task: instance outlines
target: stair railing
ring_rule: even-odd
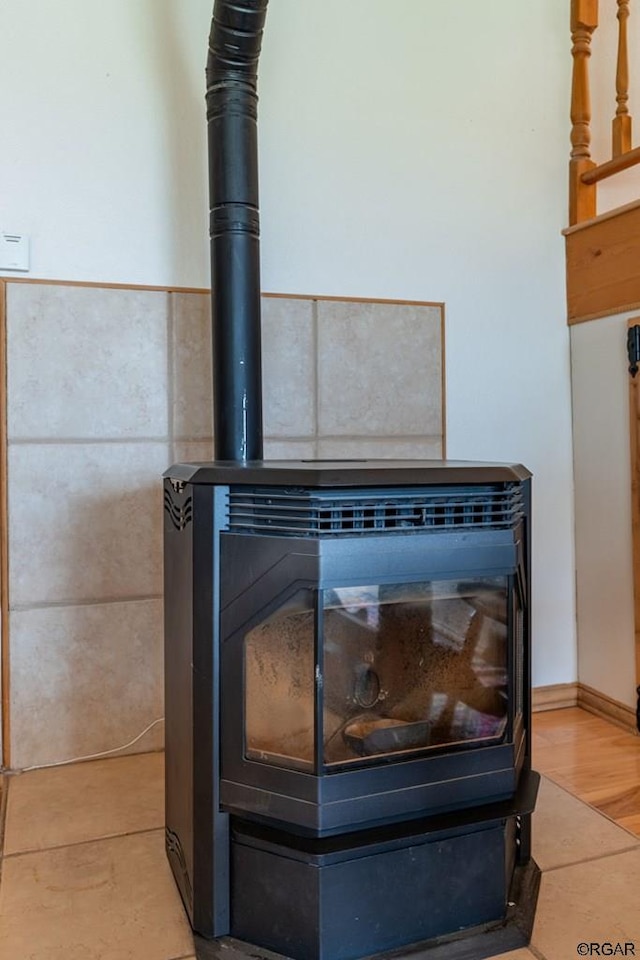
[[[589,62],[592,36],[598,25],[598,0],[571,0],[571,28],[573,67],[571,99],[571,145],[569,196],[569,216],[570,226],[597,216],[597,183],[640,163],[640,147],[632,148],[632,120],[629,110],[629,75],[627,26],[630,13],[630,0],[617,0],[618,44],[616,75],[616,111],[612,124],[612,155],[610,160],[597,165],[592,159],[590,150],[591,136],[591,104],[589,80]]]

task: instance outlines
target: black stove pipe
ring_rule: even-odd
[[[257,134],[257,69],[268,0],[216,0],[211,27],[206,74],[210,210],[215,460],[261,460],[263,456],[258,182]]]

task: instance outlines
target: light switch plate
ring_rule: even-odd
[[[9,270],[21,271],[25,272],[29,271],[29,237],[23,234],[19,234],[0,232],[0,269]]]

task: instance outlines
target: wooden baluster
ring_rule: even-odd
[[[591,37],[598,24],[598,0],[571,0],[571,26],[573,66],[571,102],[571,144],[569,206],[569,217],[571,225],[596,216],[596,185],[584,185],[581,180],[582,174],[594,167],[595,163],[591,160],[590,149],[591,134],[590,129],[591,110],[588,63],[591,52]]]
[[[632,119],[628,111],[629,87],[629,77],[627,35],[627,21],[629,17],[629,0],[617,0],[618,7],[617,16],[619,23],[618,52],[617,61],[616,83],[617,105],[616,115],[612,123],[612,157],[616,157],[630,150],[632,146]]]

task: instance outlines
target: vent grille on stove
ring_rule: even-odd
[[[193,519],[193,510],[192,497],[190,496],[182,503],[176,502],[165,485],[164,498],[164,506],[165,512],[168,516],[170,521],[176,530],[183,531]]]
[[[231,487],[229,495],[229,530],[256,534],[306,536],[327,536],[382,535],[388,533],[409,533],[427,530],[451,532],[468,528],[480,529],[513,528],[524,515],[522,484],[516,483],[494,485],[415,488],[322,490],[301,488]]]

